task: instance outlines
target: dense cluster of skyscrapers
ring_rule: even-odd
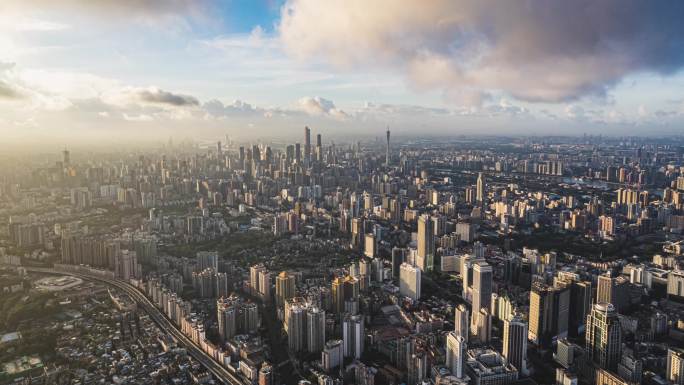
[[[620,141],[594,137],[540,140],[491,138],[484,142],[408,140],[391,146],[389,129],[375,140],[328,145],[305,126],[303,143],[235,143],[230,139],[210,145],[171,145],[134,156],[73,157],[67,150],[56,163],[36,166],[27,174],[17,169],[0,183],[0,204],[8,209],[6,241],[0,249],[3,261],[41,265],[54,264],[106,274],[142,288],[150,300],[199,348],[218,363],[253,384],[308,381],[323,384],[510,384],[527,382],[567,384],[684,383],[684,353],[678,348],[684,341],[684,272],[681,246],[684,230],[684,147],[654,140],[627,138]],[[292,369],[279,373],[281,363]]]

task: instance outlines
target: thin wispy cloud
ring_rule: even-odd
[[[199,106],[199,101],[195,97],[188,95],[178,94],[155,88],[151,88],[147,89],[143,89],[134,91],[135,96],[139,98],[143,102],[155,104],[168,105],[179,107],[182,106]]]
[[[18,99],[22,97],[22,94],[4,81],[0,80],[0,98],[9,99]]]
[[[71,27],[67,24],[61,23],[44,20],[28,18],[17,20],[14,26],[17,31],[24,32],[48,32],[61,31],[69,29]]]

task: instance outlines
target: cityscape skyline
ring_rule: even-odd
[[[680,139],[577,137],[430,139],[407,141],[387,130],[377,140],[326,146],[323,134],[305,125],[297,138],[285,143],[242,143],[227,136],[213,143],[169,143],[157,148],[101,152],[55,149],[51,156],[8,160],[0,175],[0,307],[0,347],[0,384],[33,385],[103,382],[180,384],[209,383],[266,385],[281,384],[431,385],[522,384],[590,385],[681,384],[684,331],[681,309],[684,302],[684,165],[684,142]]]
[[[0,0],[0,385],[684,385],[684,1],[602,0],[342,0]]]

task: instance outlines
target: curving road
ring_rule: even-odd
[[[69,275],[88,280],[95,280],[115,287],[123,291],[129,295],[158,325],[165,332],[171,335],[199,362],[203,365],[216,377],[225,384],[236,385],[252,384],[250,382],[241,379],[229,371],[202,350],[191,340],[181,332],[181,330],[163,313],[140,291],[132,285],[124,281],[110,279],[98,276],[80,273],[60,271],[52,269],[40,268],[32,268],[26,267],[27,271],[40,273],[62,275]]]

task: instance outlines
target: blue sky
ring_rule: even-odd
[[[8,140],[75,137],[86,141],[116,132],[153,137],[184,135],[206,138],[227,133],[248,138],[298,135],[305,123],[331,136],[369,134],[390,125],[395,132],[411,135],[438,134],[527,134],[600,132],[615,135],[659,135],[681,133],[684,114],[684,33],[681,20],[684,15],[682,3],[664,1],[651,6],[639,1],[572,2],[559,4],[540,1],[526,2],[524,7],[492,1],[437,1],[429,3],[408,0],[397,8],[390,0],[330,2],[310,0],[268,1],[201,1],[179,0],[103,1],[65,0],[58,5],[48,0],[9,0],[0,6],[0,129]]]
[[[226,2],[221,5],[221,14],[223,18],[225,29],[223,32],[228,34],[237,33],[249,33],[258,25],[266,31],[270,33],[274,32],[274,26],[277,22],[283,2],[274,0],[235,0]]]

